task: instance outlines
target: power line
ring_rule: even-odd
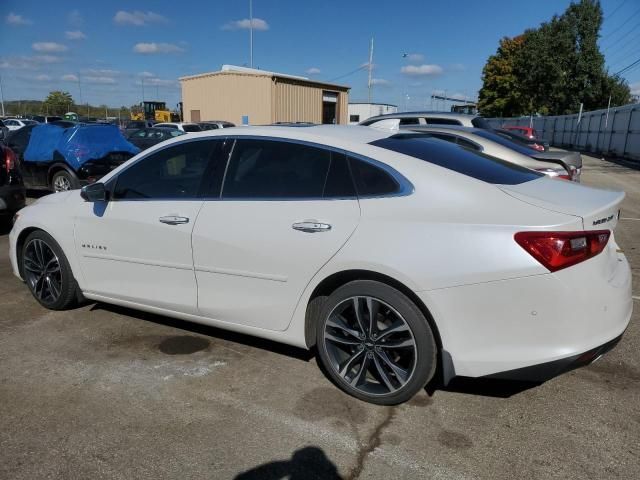
[[[637,66],[635,65],[640,65],[640,58],[638,59],[619,71],[614,74],[614,76],[618,76],[623,73],[629,71],[631,68]]]
[[[633,17],[639,13],[640,13],[640,9],[636,11],[627,18],[627,20],[620,25],[612,32],[602,38],[602,40],[605,40],[613,35],[618,31],[624,26],[631,21]]]
[[[638,27],[640,27],[640,24],[636,24],[638,25],[635,25],[628,31],[620,37],[613,43],[608,46],[604,49],[606,51],[610,49],[628,36],[628,35],[637,31]]]
[[[606,16],[604,20],[606,20],[610,18],[623,6],[626,2],[626,0],[623,0],[617,8],[610,14]]]
[[[364,69],[369,68],[369,67],[368,63],[363,65],[352,71],[340,76],[333,78],[327,81],[331,82],[344,78],[358,72],[359,71]]]
[[[640,34],[639,34],[634,37],[633,37],[627,42],[617,50],[617,53],[628,51],[627,47],[633,43],[638,39],[640,39]],[[617,58],[621,58],[619,54]]]

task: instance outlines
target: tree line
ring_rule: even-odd
[[[5,101],[5,111],[8,116],[51,115],[61,116],[68,112],[74,112],[83,117],[90,117],[103,118],[106,116],[114,117],[129,118],[131,109],[130,107],[121,106],[120,108],[112,108],[105,105],[99,105],[77,104],[69,92],[59,91],[51,91],[44,100],[19,100]]]
[[[508,117],[534,114],[547,115],[571,114],[578,111],[582,102],[585,111],[606,108],[611,96],[611,107],[629,103],[631,99],[629,87],[623,79],[609,73],[605,67],[605,59],[597,43],[603,20],[602,9],[598,0],[581,0],[572,3],[562,15],[554,16],[550,21],[513,38],[504,37],[500,42],[496,54],[490,56],[483,69],[483,85],[479,93],[478,109],[483,115],[489,117]]]

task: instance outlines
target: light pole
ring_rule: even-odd
[[[253,68],[253,26],[252,5],[252,0],[249,0],[249,6],[250,28],[250,67]]]
[[[2,114],[3,118],[5,115],[5,109],[3,92],[2,85],[2,78],[0,74],[0,99]]]
[[[142,93],[142,97],[143,103],[145,100],[144,83],[144,75],[142,78],[141,76]]]
[[[79,105],[82,105],[82,97],[81,80],[79,72],[78,74],[78,78],[79,96]]]

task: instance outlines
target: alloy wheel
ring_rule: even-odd
[[[23,266],[25,279],[35,296],[41,301],[47,304],[56,302],[60,297],[62,290],[62,277],[59,259],[50,246],[41,239],[35,238],[28,243],[25,247],[23,259]]]
[[[71,184],[69,180],[66,176],[62,175],[55,177],[53,184],[54,190],[56,192],[61,192],[71,190]]]
[[[379,299],[368,296],[357,296],[348,298],[337,305],[331,312],[326,320],[323,333],[324,344],[331,366],[348,385],[368,395],[386,395],[396,392],[407,384],[413,375],[417,361],[417,347],[412,331],[405,319],[392,307]]]

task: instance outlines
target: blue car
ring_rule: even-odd
[[[6,143],[16,154],[19,160],[25,184],[28,189],[48,189],[56,192],[79,188],[87,184],[94,182],[139,152],[139,148],[127,141],[116,126],[107,124],[79,124],[68,127],[54,124],[29,125],[12,133]]]

